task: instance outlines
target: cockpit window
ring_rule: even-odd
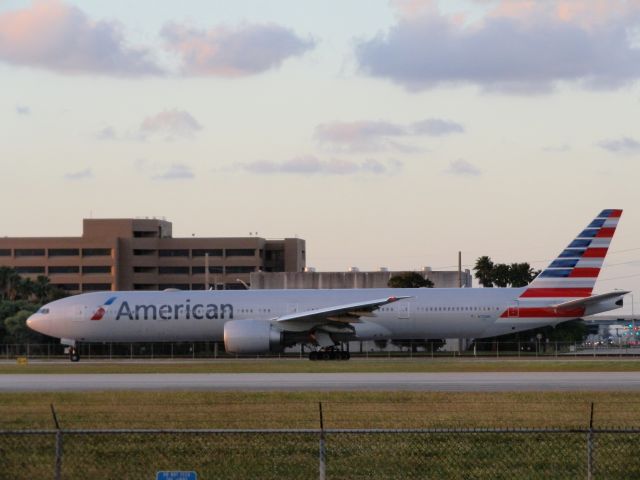
[[[38,312],[38,313],[43,314],[47,314],[49,313],[49,309],[47,308],[41,308]]]

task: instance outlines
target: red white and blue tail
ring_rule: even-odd
[[[596,281],[623,210],[609,209],[601,212],[560,254],[545,270],[540,273],[521,295],[520,299],[562,299],[583,298],[591,296]]]

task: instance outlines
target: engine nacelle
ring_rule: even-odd
[[[227,352],[239,354],[262,354],[282,351],[284,347],[282,332],[273,327],[271,322],[262,320],[231,320],[224,324],[224,339],[225,349]]]

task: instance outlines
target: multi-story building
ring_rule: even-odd
[[[305,241],[297,238],[270,240],[259,237],[199,238],[172,238],[172,222],[156,219],[84,219],[82,237],[60,237],[0,238],[0,266],[14,267],[22,276],[34,278],[40,275],[48,276],[52,284],[72,293],[102,290],[160,290],[169,288],[190,289],[205,289],[207,284],[214,289],[240,289],[250,282],[251,272],[303,272],[305,265]],[[208,265],[208,275],[204,270]]]
[[[390,279],[395,276],[406,272],[403,271],[391,271],[384,269],[377,271],[362,271],[353,268],[348,272],[317,272],[310,269],[304,272],[291,272],[273,273],[263,271],[250,274],[251,289],[334,289],[357,288],[386,288]],[[418,272],[423,278],[431,280],[436,288],[454,288],[463,287],[468,288],[472,287],[472,273],[467,269],[460,271],[435,271],[427,266]]]

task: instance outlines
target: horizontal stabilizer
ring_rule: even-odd
[[[404,299],[411,298],[410,296],[394,296],[385,298],[328,307],[288,314],[277,318],[277,322],[288,322],[317,321],[323,319],[331,320],[336,317],[346,317],[351,316],[354,322],[357,321],[358,317],[363,316],[385,305]]]
[[[602,302],[624,296],[631,292],[627,291],[615,291],[608,293],[590,296],[586,298],[582,298],[565,302],[552,306],[558,311],[569,310],[582,307],[585,308],[596,305]]]

